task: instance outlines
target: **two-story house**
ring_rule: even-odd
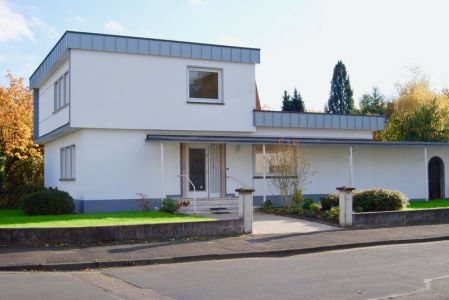
[[[261,111],[256,99],[256,66],[260,61],[260,49],[67,31],[60,39],[30,78],[30,86],[34,92],[34,140],[45,145],[45,185],[69,192],[76,201],[78,210],[86,212],[128,210],[138,209],[138,193],[145,194],[156,207],[163,197],[208,199],[207,204],[233,202],[236,188],[246,186],[255,187],[255,204],[260,205],[264,199],[276,200],[278,192],[272,186],[270,168],[266,162],[273,145],[281,142],[298,142],[307,153],[313,175],[303,192],[306,196],[316,199],[342,185],[352,185],[359,189],[378,187],[399,190],[414,199],[425,199],[445,196],[449,191],[444,181],[445,168],[449,160],[447,144],[410,142],[373,142],[372,132],[384,129],[385,118],[374,116],[335,115],[326,114]]]

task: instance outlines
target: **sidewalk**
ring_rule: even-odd
[[[371,246],[449,240],[449,223],[440,225],[433,225],[357,230],[344,230],[310,233],[306,234],[264,235],[252,235],[204,240],[189,240],[120,245],[78,247],[0,247],[0,271],[37,270],[79,270],[89,268],[102,268],[124,266],[170,263],[205,260],[256,257],[283,256]]]

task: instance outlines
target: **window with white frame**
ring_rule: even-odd
[[[55,112],[63,108],[68,105],[70,101],[69,96],[69,73],[67,72],[58,79],[58,80],[54,82],[54,110]]]
[[[264,171],[264,167],[263,146],[261,145],[254,145],[253,151],[254,155],[254,176],[262,176]],[[279,151],[278,146],[279,145],[265,145],[265,153],[266,169],[265,173],[267,176],[271,176],[275,175],[276,166],[271,164],[270,163],[271,159],[270,158],[275,152]]]
[[[199,102],[222,103],[222,71],[217,69],[196,68],[190,67],[188,69],[188,101],[193,102]]]
[[[71,145],[71,146],[64,147],[60,149],[60,179],[63,180],[75,180],[75,166],[76,156],[75,149],[76,149],[75,145]]]

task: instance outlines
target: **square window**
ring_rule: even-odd
[[[221,71],[212,69],[188,68],[188,95],[189,101],[196,102],[213,102],[217,103],[222,102],[221,91],[222,90],[221,83]]]

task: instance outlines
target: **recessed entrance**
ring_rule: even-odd
[[[216,144],[182,144],[182,153],[181,153],[184,163],[182,163],[183,174],[186,174],[182,181],[183,189],[182,187],[184,197],[201,197],[212,198],[223,197],[224,187],[224,180],[225,176],[224,171],[224,145]]]
[[[429,195],[429,199],[441,199],[445,198],[445,185],[444,164],[443,160],[439,157],[436,156],[431,158],[428,164],[428,173]]]

